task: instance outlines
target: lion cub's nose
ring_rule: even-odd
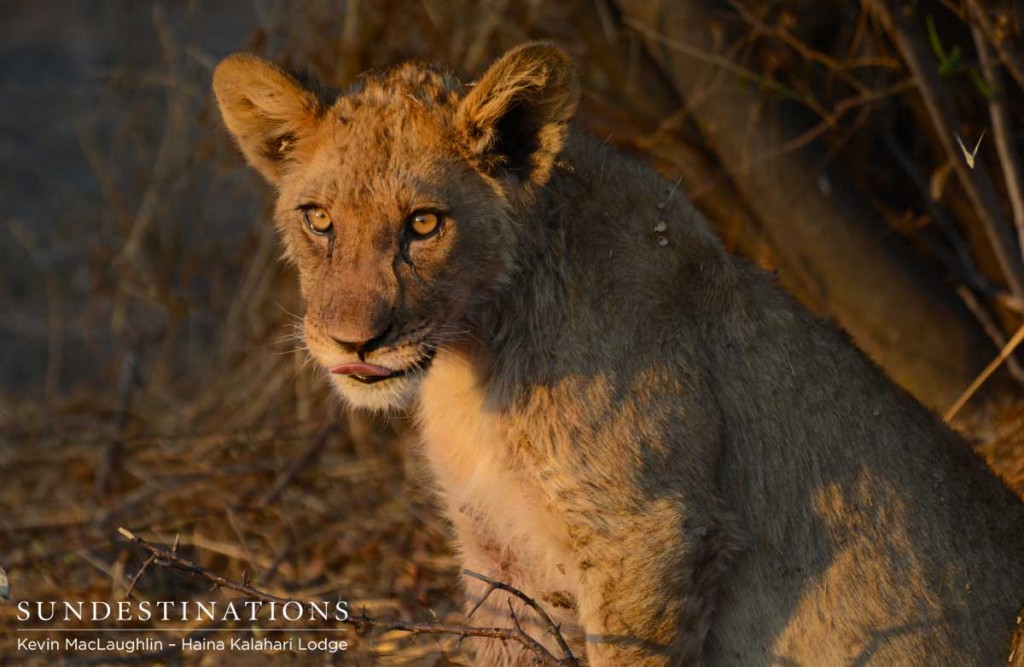
[[[352,335],[357,333],[353,331],[333,331],[329,334],[332,339],[347,351],[357,354],[362,361],[366,355],[383,346],[385,341],[392,330],[393,325],[389,324],[377,333],[366,335]],[[362,340],[351,340],[354,338],[362,338]]]

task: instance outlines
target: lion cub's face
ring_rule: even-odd
[[[516,206],[547,182],[579,95],[569,57],[549,44],[526,44],[504,55],[469,92],[452,76],[434,69],[410,65],[367,78],[355,91],[332,100],[319,96],[273,65],[252,56],[234,55],[221,63],[214,74],[214,90],[226,123],[248,160],[278,189],[276,217],[288,257],[298,265],[305,306],[304,332],[310,353],[329,371],[340,394],[357,406],[379,409],[402,406],[411,398],[437,351],[464,333],[466,312],[500,285],[511,269],[523,222],[517,221]]]

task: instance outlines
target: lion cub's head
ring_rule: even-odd
[[[474,85],[464,85],[451,75],[431,67],[408,65],[367,77],[351,91],[330,100],[268,62],[249,55],[230,56],[215,70],[213,86],[224,120],[250,164],[278,189],[276,218],[289,258],[297,264],[307,310],[303,324],[308,348],[317,361],[331,371],[337,389],[354,405],[381,409],[405,404],[439,348],[460,332],[469,308],[503,282],[513,268],[515,247],[524,232],[515,210],[548,181],[578,100],[578,85],[570,58],[554,46],[532,42],[508,52]]]

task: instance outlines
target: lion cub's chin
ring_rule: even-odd
[[[425,373],[419,372],[414,374],[398,377],[373,384],[363,384],[347,376],[332,375],[332,381],[335,388],[345,401],[352,407],[362,409],[381,412],[404,410],[412,405]]]

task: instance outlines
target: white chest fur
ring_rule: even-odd
[[[455,527],[466,567],[490,566],[489,576],[515,576],[518,584],[540,595],[557,590],[575,594],[576,569],[575,560],[569,550],[565,524],[551,506],[535,476],[513,464],[515,458],[508,440],[509,422],[516,417],[498,412],[487,404],[486,392],[472,366],[464,357],[439,353],[421,389],[418,420],[426,458],[443,495],[449,518]]]

